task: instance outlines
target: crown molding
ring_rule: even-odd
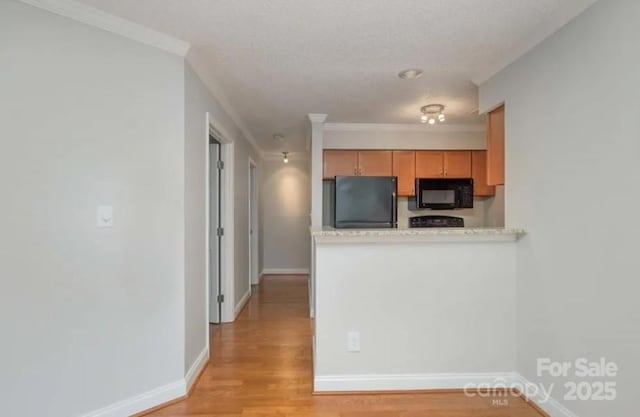
[[[30,5],[107,31],[147,45],[155,47],[180,56],[184,57],[190,48],[189,43],[130,21],[110,14],[95,8],[79,2],[71,0],[19,0]]]
[[[193,70],[201,79],[211,94],[218,102],[222,108],[228,115],[245,138],[254,148],[258,154],[263,154],[263,148],[259,146],[257,141],[229,101],[226,95],[223,91],[221,87],[211,74],[206,63],[196,51],[192,50],[187,57],[186,60]]]
[[[209,91],[233,121],[243,135],[253,146],[258,154],[262,151],[256,140],[230,103],[217,82],[209,75],[210,71],[200,64],[200,60],[196,58],[196,54],[187,54],[192,46],[188,43],[165,34],[86,5],[73,0],[19,0],[25,3],[57,14],[125,37],[187,58],[188,61],[207,87]]]
[[[326,114],[321,114],[309,113],[307,116],[312,124],[317,123],[324,123],[328,115]]]
[[[337,131],[348,132],[360,131],[407,132],[456,132],[460,133],[465,132],[485,132],[485,124],[464,124],[438,125],[434,126],[422,124],[385,124],[363,123],[327,123],[323,126],[325,131]]]

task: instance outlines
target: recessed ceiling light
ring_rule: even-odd
[[[408,69],[404,70],[399,73],[398,72],[398,77],[404,80],[410,80],[418,78],[422,76],[423,74],[423,70],[416,68],[412,68],[414,69]]]
[[[280,142],[284,142],[284,135],[280,134],[274,134],[273,137],[274,140]]]

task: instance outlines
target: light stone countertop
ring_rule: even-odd
[[[525,230],[506,228],[400,228],[368,229],[338,229],[331,227],[310,227],[311,236],[316,243],[341,243],[360,242],[364,243],[387,242],[427,242],[432,241],[437,242],[494,241],[515,241],[525,234]]]

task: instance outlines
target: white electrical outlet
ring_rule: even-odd
[[[350,331],[349,333],[348,331],[347,350],[349,352],[360,352],[360,333],[356,331]]]

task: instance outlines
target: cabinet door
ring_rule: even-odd
[[[472,156],[470,151],[446,151],[444,154],[444,176],[448,178],[471,178],[472,174]]]
[[[358,175],[365,176],[392,176],[392,151],[380,151],[376,150],[374,151],[358,151]]]
[[[415,151],[393,151],[392,157],[393,173],[398,179],[398,196],[415,196]]]
[[[474,196],[491,196],[495,195],[495,186],[488,185],[487,180],[487,151],[472,151],[472,176],[474,180]]]
[[[489,185],[502,185],[505,181],[505,108],[502,106],[488,113],[487,124],[487,181]]]
[[[323,156],[323,177],[326,179],[332,179],[336,176],[350,176],[357,175],[358,157],[358,152],[351,150],[325,150]]]
[[[416,151],[415,156],[415,169],[417,178],[439,178],[444,176],[444,152],[440,151]]]

